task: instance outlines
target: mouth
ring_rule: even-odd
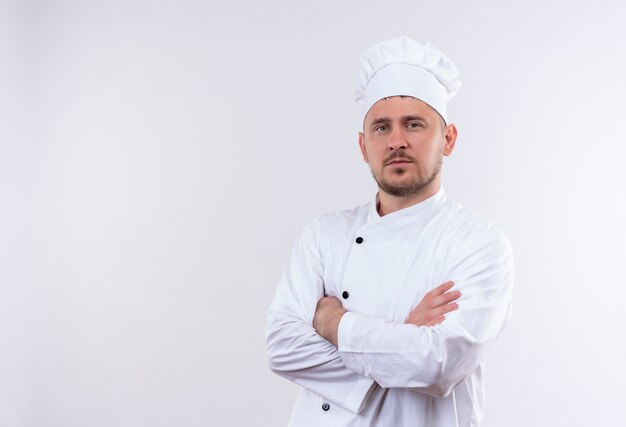
[[[386,165],[399,165],[413,163],[410,160],[402,158],[397,158],[387,162]]]

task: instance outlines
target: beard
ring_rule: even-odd
[[[438,155],[434,165],[429,170],[421,171],[418,169],[416,176],[412,179],[406,182],[396,183],[386,179],[384,176],[384,170],[385,166],[377,173],[371,168],[371,173],[379,188],[386,193],[393,196],[402,197],[413,196],[421,193],[434,181],[441,170],[443,157],[442,151]],[[384,166],[394,159],[401,158],[413,161],[412,165],[416,165],[415,160],[410,157],[401,151],[396,151],[385,160]],[[393,174],[400,177],[408,173],[405,168],[398,168]]]

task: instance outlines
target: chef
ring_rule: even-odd
[[[364,51],[355,78],[356,100],[362,111],[363,129],[357,136],[361,155],[370,168],[378,189],[373,201],[350,210],[323,215],[307,223],[286,266],[269,311],[266,336],[270,370],[302,387],[290,419],[291,426],[416,426],[429,427],[480,426],[484,409],[483,372],[486,352],[510,317],[513,270],[512,251],[506,238],[493,225],[448,198],[441,184],[442,159],[453,152],[458,130],[448,119],[447,104],[461,86],[456,68],[444,54],[431,45],[400,37],[376,44]]]

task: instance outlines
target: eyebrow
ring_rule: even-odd
[[[415,120],[422,121],[427,123],[427,121],[424,117],[416,115],[406,115],[408,116],[404,116],[400,117],[400,121],[403,122],[413,121]],[[376,119],[369,125],[372,126],[380,124],[389,123],[393,120],[388,117],[381,117]]]

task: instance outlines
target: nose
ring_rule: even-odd
[[[407,141],[406,136],[402,127],[394,127],[389,137],[389,141],[388,146],[390,151],[394,151],[400,149],[406,149],[408,144]]]

